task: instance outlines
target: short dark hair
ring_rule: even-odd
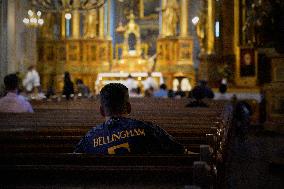
[[[5,89],[8,90],[14,90],[18,88],[19,83],[19,79],[17,75],[15,74],[8,74],[10,75],[6,75],[4,79]]]
[[[29,71],[33,70],[35,67],[34,65],[30,65],[28,68]]]
[[[167,88],[166,84],[161,84],[160,87],[160,89],[166,90]]]
[[[126,113],[127,109],[127,103],[129,103],[129,99],[128,88],[122,84],[118,83],[111,83],[106,85],[101,89],[100,94],[100,102],[103,107],[105,111],[106,116],[110,116],[116,114]]]
[[[204,89],[200,86],[195,86],[193,90],[191,91],[192,93],[192,97],[197,100],[201,100],[205,98],[206,97]]]
[[[227,85],[223,84],[222,83],[219,87],[219,92],[223,94],[226,93],[227,89]]]

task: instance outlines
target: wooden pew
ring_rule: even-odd
[[[101,161],[107,164],[101,164],[101,167],[96,162],[97,157],[91,157],[82,155],[64,154],[73,151],[74,146],[85,133],[92,127],[102,122],[103,118],[98,113],[98,101],[74,101],[70,102],[64,101],[59,103],[40,102],[34,105],[36,112],[35,114],[0,114],[0,160],[4,162],[0,164],[0,170],[9,172],[6,178],[12,178],[15,174],[15,170],[19,173],[21,178],[27,172],[36,175],[40,174],[44,177],[55,172],[62,176],[68,180],[78,173],[80,176],[85,175],[95,175],[101,171],[106,173],[103,178],[110,174],[121,173],[126,174],[129,170],[130,175],[145,174],[148,170],[150,175],[159,173],[166,177],[171,175],[175,175],[181,178],[189,174],[192,179],[194,165],[193,162],[188,163],[181,163],[188,161],[175,156],[171,156],[173,162],[180,162],[184,168],[180,169],[181,166],[176,164],[164,164],[168,161],[164,158],[152,160],[151,159],[156,157],[142,157],[142,159],[124,159],[123,162],[136,162],[145,164],[130,164],[127,171],[122,163],[120,167],[115,164],[108,167],[110,158]],[[195,109],[183,107],[187,101],[157,100],[139,100],[132,101],[133,109],[133,117],[147,121],[153,121],[170,133],[186,146],[194,151],[199,152],[200,144],[209,144],[215,147],[214,156],[218,153],[222,153],[226,139],[226,134],[230,126],[230,113],[226,114],[226,110],[223,103],[219,104],[212,103],[208,109],[200,108]],[[90,163],[86,165],[79,162],[84,160]],[[153,105],[155,107],[159,106],[159,110],[152,110]],[[147,161],[159,163],[147,165]],[[110,159],[119,162],[121,160],[114,159]],[[107,167],[104,172],[102,167]],[[194,160],[200,160],[199,156]],[[70,177],[64,177],[70,173]],[[212,167],[215,162],[211,162]],[[40,154],[42,153],[51,153],[49,154]],[[67,161],[63,160],[67,157]],[[184,180],[188,181],[188,177]]]
[[[214,175],[210,169],[208,164],[204,163],[205,166],[202,172],[200,169],[199,154],[193,155],[165,155],[147,156],[143,155],[113,156],[104,156],[80,154],[66,154],[62,153],[54,154],[30,154],[0,154],[0,169],[2,184],[9,184],[13,186],[25,185],[30,186],[35,183],[39,183],[46,186],[52,184],[73,183],[86,186],[90,184],[105,183],[112,186],[123,183],[135,184],[141,182],[145,184],[148,182],[157,184],[172,183],[185,185],[194,184],[199,181],[193,180],[194,175],[204,174],[204,183],[208,186],[214,185]]]
[[[9,138],[15,142],[16,140],[19,145],[16,149],[24,149],[26,144],[40,144],[39,146],[51,147],[53,145],[55,149],[60,149],[61,143],[65,143],[69,151],[71,146],[78,142],[81,137],[93,126],[103,122],[103,118],[98,115],[97,111],[84,110],[85,106],[84,101],[71,102],[71,105],[77,104],[76,109],[70,106],[69,109],[43,109],[35,114],[15,114],[12,116],[9,114],[1,114],[0,119],[1,127],[0,136],[3,140],[2,146],[12,147],[13,142],[10,141]],[[145,108],[140,111],[134,112],[136,118],[148,121],[153,121],[173,135],[182,143],[188,146],[197,146],[200,144],[208,144],[208,140],[210,143],[216,150],[225,142],[224,136],[224,119],[219,116],[224,108],[215,107],[207,109],[201,108],[194,109],[192,108],[184,108],[184,104],[181,104],[182,101],[162,100],[149,100],[149,102],[159,104],[164,108],[159,111],[150,110],[153,105],[146,105],[140,101],[135,102],[134,105]],[[176,106],[176,111],[169,110],[168,105]],[[11,129],[11,126],[17,130],[4,131],[3,128],[7,128]],[[213,135],[213,139],[210,140],[206,136]],[[17,129],[18,127],[22,127],[18,133]],[[52,106],[60,107],[57,103]],[[97,102],[91,102],[92,103],[98,105]],[[214,145],[211,143],[217,143]]]

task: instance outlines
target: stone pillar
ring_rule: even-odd
[[[207,16],[208,20],[207,27],[207,36],[208,40],[207,41],[207,52],[208,54],[212,54],[214,51],[214,43],[215,39],[214,35],[215,27],[215,0],[208,0]]]
[[[7,28],[7,61],[8,63],[7,68],[8,73],[11,73],[17,71],[15,70],[16,60],[16,4],[15,0],[10,0],[8,1]]]
[[[102,8],[99,8],[99,36],[100,38],[104,38],[104,7],[100,7]]]
[[[7,30],[7,18],[8,4],[8,0],[2,0],[2,2],[0,4],[0,50],[1,48],[0,53],[0,94],[2,94],[3,90],[3,80],[5,76],[7,73],[7,64],[8,66],[7,59],[7,35],[8,37]]]
[[[182,37],[187,37],[188,35],[188,0],[181,0],[181,15],[180,22],[181,20],[180,25],[180,32],[181,30],[180,35]]]

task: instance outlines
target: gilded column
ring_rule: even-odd
[[[111,0],[108,0],[107,9],[107,38],[110,39],[111,38],[110,31],[110,26],[111,28],[110,22],[110,18],[111,14],[110,16],[111,12]]]
[[[72,37],[73,39],[77,39],[80,38],[80,14],[78,10],[74,10],[72,13]]]
[[[142,18],[144,17],[144,0],[139,0],[139,17]]]
[[[65,12],[62,12],[61,15],[61,28],[60,26],[61,32],[61,38],[63,38],[63,40],[66,36],[66,23],[65,16]]]
[[[237,50],[238,45],[239,47],[239,22],[240,16],[239,9],[240,7],[239,0],[234,0],[234,35],[235,33],[234,38],[234,49],[236,53]]]
[[[208,7],[207,14],[208,20],[207,27],[207,52],[208,54],[212,54],[214,50],[214,44],[215,38],[214,40],[214,35],[215,27],[214,29],[215,23],[215,10],[214,12],[215,6],[215,0],[208,0]]]
[[[162,19],[162,23],[161,21],[162,26],[161,27],[161,31],[160,36],[163,36],[161,37],[165,36],[166,27],[165,29],[166,26],[165,21],[166,18],[165,17],[164,9],[165,10],[167,2],[167,0],[161,0],[161,10],[162,14],[161,12],[162,16],[161,15]]]
[[[74,6],[75,10],[72,11],[72,37],[73,39],[77,39],[80,38],[80,13],[78,9],[80,4],[80,0],[74,0]]]
[[[236,58],[235,68],[234,79],[235,77],[235,82],[238,86],[239,80],[240,67],[239,69],[240,60],[239,48],[240,42],[239,44],[240,36],[239,28],[240,18],[240,1],[238,0],[234,0],[234,44],[233,46]]]
[[[99,8],[99,36],[100,38],[104,38],[104,7],[100,7],[102,8]]]
[[[180,32],[181,37],[187,37],[188,35],[188,0],[181,0],[181,16],[180,21],[181,21],[180,25],[180,29],[181,33]]]

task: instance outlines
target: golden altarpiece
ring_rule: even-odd
[[[105,72],[110,70],[110,65],[112,61],[112,43],[107,30],[107,35],[104,29],[104,7],[102,7],[97,10],[91,10],[85,13],[84,32],[83,36],[80,36],[80,19],[79,12],[72,11],[72,24],[71,35],[67,36],[66,22],[68,21],[65,17],[65,12],[61,13],[60,31],[60,35],[59,39],[55,39],[55,37],[51,35],[52,26],[55,19],[53,13],[48,13],[47,17],[48,19],[46,24],[41,30],[41,37],[38,41],[38,56],[39,61],[37,66],[41,75],[43,88],[46,89],[51,83],[55,83],[55,87],[59,92],[62,88],[63,84],[63,74],[66,70],[71,73],[72,79],[81,78],[84,80],[85,84],[89,86],[93,91],[94,87],[94,82],[99,72]]]
[[[55,39],[52,35],[51,26],[56,18],[49,12],[47,16],[47,21],[41,31],[41,37],[38,41],[38,69],[42,78],[42,86],[45,90],[52,82],[56,84],[55,88],[58,92],[62,89],[63,81],[63,72],[69,71],[74,79],[78,78],[83,79],[84,83],[89,86],[91,90],[100,89],[96,85],[96,81],[99,74],[104,73],[133,73],[141,72],[143,76],[148,72],[161,73],[170,89],[173,87],[173,79],[187,78],[192,86],[195,84],[195,75],[193,67],[192,54],[193,43],[192,39],[188,34],[188,0],[182,0],[178,2],[175,0],[168,1],[162,0],[161,14],[162,16],[161,28],[157,43],[156,64],[153,59],[148,57],[148,44],[141,42],[140,30],[139,25],[135,23],[135,15],[131,11],[128,18],[128,22],[124,28],[123,33],[124,39],[123,43],[116,45],[114,50],[115,56],[113,56],[113,44],[110,35],[110,14],[104,14],[105,6],[95,10],[90,10],[84,13],[85,18],[84,23],[80,23],[80,13],[72,10],[71,35],[67,37],[65,13],[61,13],[60,32],[60,37]],[[129,42],[130,38],[135,39],[135,45],[131,48]],[[84,29],[82,36],[80,32],[80,24]],[[114,78],[102,78],[100,79],[115,80]],[[180,32],[177,33],[179,22]],[[107,15],[107,19],[103,18]],[[107,22],[107,27],[104,26]]]

